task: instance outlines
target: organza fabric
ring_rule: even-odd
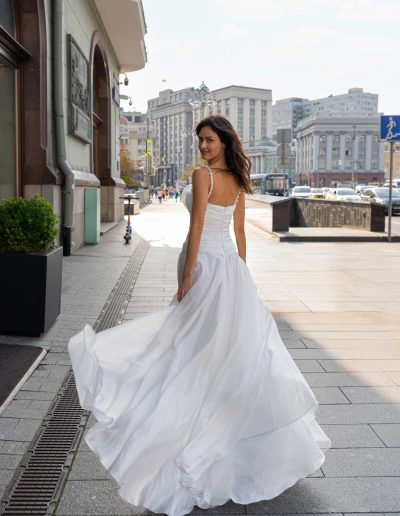
[[[70,340],[69,347],[79,398],[83,407],[92,411],[98,422],[86,433],[86,442],[118,483],[120,496],[131,504],[173,516],[188,514],[195,505],[206,508],[222,505],[230,499],[241,505],[274,498],[302,478],[316,471],[325,460],[324,450],[332,444],[315,419],[318,402],[281,340],[275,321],[261,300],[246,264],[239,256],[229,234],[229,229],[235,205],[226,207],[208,204],[192,287],[179,304],[174,296],[171,306],[96,334],[89,325]],[[187,244],[185,242],[178,263],[178,277],[182,274]],[[189,210],[191,206],[191,190],[186,188],[183,197]]]

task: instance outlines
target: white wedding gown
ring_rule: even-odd
[[[69,347],[79,398],[83,407],[92,411],[98,422],[87,432],[86,441],[118,483],[120,496],[131,504],[173,516],[188,514],[195,505],[204,508],[222,505],[228,500],[243,504],[274,498],[299,480],[316,471],[325,460],[322,449],[331,447],[330,441],[315,419],[318,402],[281,340],[274,320],[260,298],[246,264],[238,255],[228,229],[236,205],[225,207],[208,203],[192,288],[179,304],[175,298],[169,307],[96,334],[89,325],[70,340]],[[180,273],[184,264],[186,244],[184,244],[179,263]],[[186,191],[189,212],[191,192]]]

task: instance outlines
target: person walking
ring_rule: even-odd
[[[162,204],[163,197],[163,193],[161,189],[158,189],[157,195],[158,197],[159,203]]]
[[[220,115],[204,118],[196,128],[201,156],[208,163],[194,171],[192,185],[183,190],[182,199],[190,214],[190,226],[177,263],[178,289],[170,305],[158,311],[95,334],[88,325],[68,342],[80,402],[84,408],[92,411],[98,421],[86,434],[86,442],[118,483],[120,496],[130,504],[173,516],[189,514],[195,505],[203,509],[222,505],[230,499],[241,505],[274,498],[301,479],[315,472],[325,461],[324,450],[332,444],[316,420],[318,401],[281,340],[274,318],[261,300],[246,263],[245,194],[251,193],[250,160],[244,153],[240,139],[229,121]],[[231,220],[233,224],[236,246],[230,235]]]

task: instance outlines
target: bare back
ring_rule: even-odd
[[[211,194],[208,200],[209,203],[226,207],[234,205],[237,199],[240,189],[239,184],[235,176],[226,172],[211,169],[212,173],[213,183]]]

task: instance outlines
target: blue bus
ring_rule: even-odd
[[[270,195],[284,196],[287,195],[289,190],[292,186],[290,179],[287,173],[270,173],[266,174],[251,174],[250,178],[254,193],[258,193]]]

